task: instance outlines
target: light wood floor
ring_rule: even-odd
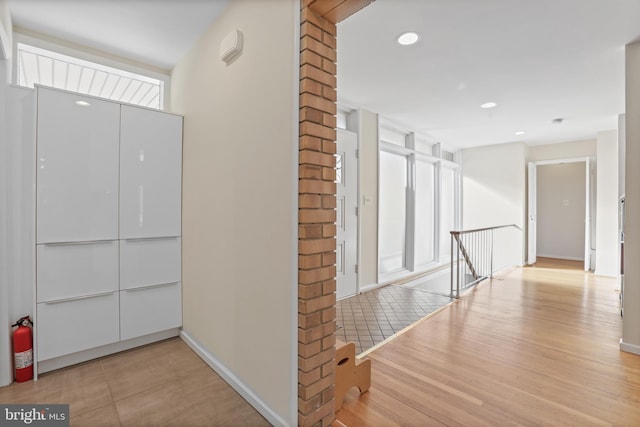
[[[269,426],[268,422],[258,413],[178,338],[174,338],[72,367],[45,374],[36,382],[29,382],[0,388],[0,400],[3,404],[20,403],[43,404],[70,404],[70,426]]]
[[[621,321],[615,280],[580,272],[581,263],[563,262],[541,259],[534,268],[520,268],[482,284],[448,307],[420,323],[414,328],[368,355],[372,362],[372,387],[359,399],[355,389],[350,392],[343,407],[337,414],[338,420],[348,426],[505,426],[512,425],[603,426],[607,425],[640,426],[640,356],[620,352]]]

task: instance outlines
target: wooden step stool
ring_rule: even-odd
[[[369,389],[371,380],[371,360],[357,361],[355,354],[355,343],[345,343],[336,339],[336,374],[335,397],[335,411],[339,410],[342,406],[345,395],[352,387],[357,386],[361,395]]]

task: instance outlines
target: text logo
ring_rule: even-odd
[[[0,405],[0,427],[23,426],[56,427],[69,427],[69,405],[65,404],[39,405],[33,404],[16,404],[12,405]]]

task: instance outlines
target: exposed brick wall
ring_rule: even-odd
[[[335,418],[334,388],[335,382],[336,258],[336,210],[335,158],[336,148],[336,25],[314,13],[309,7],[312,1],[303,0],[301,14],[300,71],[299,212],[299,235],[298,366],[298,425],[303,426],[329,426]]]

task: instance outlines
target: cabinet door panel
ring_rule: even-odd
[[[101,293],[118,290],[118,241],[103,241],[80,244],[73,244],[37,245],[37,302],[43,302]]]
[[[118,239],[118,182],[120,105],[114,103],[38,87],[37,155],[37,243],[101,240]]]
[[[182,117],[160,112],[122,105],[121,128],[120,181],[120,238],[131,238],[181,236],[181,181],[182,149]]]
[[[127,289],[145,286],[181,282],[181,238],[157,238],[155,239],[120,240],[120,289]]]
[[[42,361],[119,341],[118,292],[69,301],[52,303],[41,303],[37,305],[37,320],[38,360]]]
[[[181,283],[173,284],[120,291],[120,315],[121,339],[125,340],[182,326]]]

